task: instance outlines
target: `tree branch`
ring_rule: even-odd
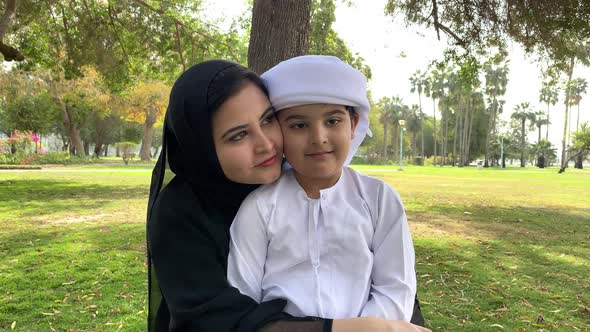
[[[440,23],[435,22],[435,24],[434,24],[436,29],[440,28],[444,32],[448,35],[455,39],[458,45],[461,46],[465,47],[467,44],[467,43],[446,26]]]
[[[16,49],[12,47],[1,42],[0,43],[0,53],[4,56],[4,60],[7,61],[14,61],[14,60],[18,61],[22,61],[24,60],[24,56]]]
[[[183,69],[183,71],[186,71],[186,67],[184,59],[182,50],[180,37],[179,33],[178,24],[175,24],[176,40],[178,50],[180,59]]]
[[[438,40],[440,41],[440,34],[438,24],[439,26],[438,15],[438,9],[437,2],[436,0],[432,0],[433,9],[432,10],[432,15],[434,19],[434,25],[437,35]]]
[[[3,16],[1,21],[0,22],[0,42],[2,41],[5,34],[12,25],[14,21],[14,19],[16,15],[16,0],[6,0],[6,8]]]
[[[108,8],[107,6],[108,12],[109,20],[111,23],[113,33],[118,42],[121,49],[124,57],[129,66],[130,65],[131,65],[127,51],[126,51],[122,41],[118,34],[116,30],[111,4],[110,0],[108,2]]]
[[[171,20],[178,26],[182,27],[185,32],[188,30],[183,22],[173,17],[166,15],[165,11],[161,9],[157,9],[152,6],[143,0],[131,0],[134,2],[152,11],[161,15],[161,16]],[[210,40],[216,43],[226,46],[228,50],[232,56],[236,57],[232,50],[232,47],[228,44],[211,37],[203,32],[197,31],[192,31],[200,35],[206,39]],[[193,38],[188,34],[192,44],[195,45]]]
[[[0,23],[0,52],[3,56],[5,61],[23,61],[24,57],[20,51],[15,48],[10,46],[3,43],[4,36],[9,29],[12,25],[16,16],[16,0],[6,0],[6,8],[4,14]]]

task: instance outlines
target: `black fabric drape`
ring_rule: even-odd
[[[279,299],[259,304],[230,286],[226,278],[229,247],[229,228],[241,202],[256,186],[239,184],[229,181],[224,175],[216,155],[212,135],[211,122],[212,110],[207,107],[211,82],[218,76],[232,70],[244,70],[235,63],[219,60],[212,60],[193,66],[179,77],[172,89],[163,127],[163,148],[152,175],[147,215],[147,239],[149,295],[148,312],[148,330],[157,332],[168,331],[255,331],[263,327],[269,332],[331,331],[331,321],[313,318],[294,318],[281,312],[285,304],[285,300]],[[281,324],[268,324],[277,321],[285,322]]]

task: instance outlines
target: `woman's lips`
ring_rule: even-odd
[[[256,165],[256,167],[268,167],[274,165],[276,162],[277,161],[276,154],[271,157]]]

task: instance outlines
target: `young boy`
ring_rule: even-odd
[[[263,186],[251,193],[242,204],[230,230],[231,236],[228,275],[230,283],[258,302],[279,298],[287,299],[285,311],[295,316],[312,316],[335,319],[364,316],[410,321],[416,290],[413,245],[403,206],[398,194],[383,181],[361,174],[347,166],[367,133],[369,105],[366,95],[366,77],[334,56],[302,56],[282,62],[262,75],[284,135],[284,153],[289,164],[279,179],[272,184]]]

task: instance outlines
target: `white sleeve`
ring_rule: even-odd
[[[228,260],[228,280],[232,286],[238,288],[241,293],[250,297],[259,303],[262,301],[262,288],[261,284],[263,276],[268,244],[265,219],[266,215],[257,203],[256,195],[252,192],[243,202],[230,228],[230,248]]]
[[[405,212],[400,197],[388,185],[384,184],[378,198],[378,213],[372,245],[374,257],[373,267],[371,276],[372,282],[369,298],[360,315],[366,317],[372,316],[388,319],[410,321],[413,311],[414,299],[416,291],[415,256],[412,240]]]

